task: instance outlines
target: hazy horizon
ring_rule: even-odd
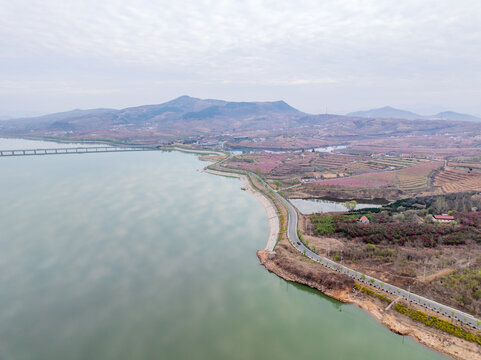
[[[283,100],[303,112],[345,114],[349,112],[389,106],[426,115],[448,110],[481,116],[481,70],[478,63],[481,56],[481,26],[477,18],[481,11],[481,2],[467,1],[454,7],[450,1],[387,1],[380,4],[375,1],[358,2],[353,0],[326,2],[250,1],[239,3],[230,1],[218,4],[207,1],[177,3],[136,1],[85,1],[80,4],[67,4],[53,0],[39,1],[20,0],[15,2],[0,1],[2,52],[0,56],[0,116],[31,116],[77,109],[116,108],[162,103],[185,94],[200,98],[213,98],[231,101],[266,101]]]
[[[39,117],[59,113],[66,113],[72,111],[94,110],[99,109],[117,110],[121,110],[125,108],[113,108],[100,107],[96,108],[77,108],[67,109],[59,111],[55,111],[47,113],[34,113],[22,115],[18,117],[10,116],[6,116],[0,113],[0,121],[3,120],[15,119],[25,117],[25,118],[32,117]],[[440,110],[435,112],[427,113],[422,113],[414,111],[407,109],[394,108],[389,105],[385,105],[378,108],[368,109],[359,109],[354,112],[360,112],[374,110],[379,110],[385,107],[391,107],[393,110],[410,111],[418,115],[425,116],[433,116],[446,110]],[[186,94],[158,103],[140,104],[127,107],[138,107],[154,105],[165,103],[183,96],[188,96],[194,98],[196,98]],[[204,100],[224,100],[226,99],[201,98],[197,99]],[[329,114],[342,115],[349,115],[349,113],[339,113],[329,112]],[[308,112],[298,108],[294,107],[298,110],[309,114]],[[323,111],[318,113],[310,113],[310,114],[323,114]],[[271,101],[286,101],[281,99],[276,100]],[[239,102],[241,101],[231,100],[233,102]],[[451,109],[447,109],[447,111],[454,111]],[[475,114],[465,114],[468,115],[477,115]],[[291,105],[287,101],[286,104]],[[454,112],[461,113],[456,111]]]

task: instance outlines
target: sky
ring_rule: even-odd
[[[36,115],[80,108],[116,108],[161,103],[182,95],[238,101],[260,101],[283,100],[300,110],[312,113],[344,113],[390,105],[426,115],[447,109],[481,116],[481,0],[339,0],[331,1],[315,0],[277,1],[263,0],[224,1],[102,0],[65,1],[51,0],[0,0],[0,117]]]

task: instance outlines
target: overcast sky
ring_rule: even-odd
[[[481,116],[481,0],[381,0],[289,1],[279,0],[209,1],[147,0],[143,1],[85,0],[81,1],[33,0],[0,0],[0,115],[18,115],[39,114],[79,108],[111,107],[115,108],[163,102],[184,94],[202,98],[215,98],[238,101],[259,100],[283,100],[303,111],[317,113],[340,113],[389,105],[426,114],[448,109]]]

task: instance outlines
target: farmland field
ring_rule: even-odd
[[[429,177],[432,172],[437,169],[441,166],[441,162],[424,162],[417,165],[397,171],[396,175],[399,189],[403,191],[419,191],[425,189],[429,186]]]
[[[472,169],[481,169],[481,163],[477,163],[469,162],[470,163],[463,162],[459,162],[449,161],[448,164],[449,167],[459,168]]]
[[[459,192],[466,191],[473,191],[471,190],[480,191],[481,189],[481,174],[464,171],[450,168],[446,168],[437,175],[434,180],[434,186],[440,188],[442,192],[447,193]]]

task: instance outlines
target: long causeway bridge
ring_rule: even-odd
[[[0,150],[0,156],[23,156],[44,155],[67,154],[74,154],[97,153],[117,152],[138,151],[155,151],[160,149],[156,147],[136,146],[92,146],[90,147],[80,147],[58,148],[32,149],[3,150]]]

